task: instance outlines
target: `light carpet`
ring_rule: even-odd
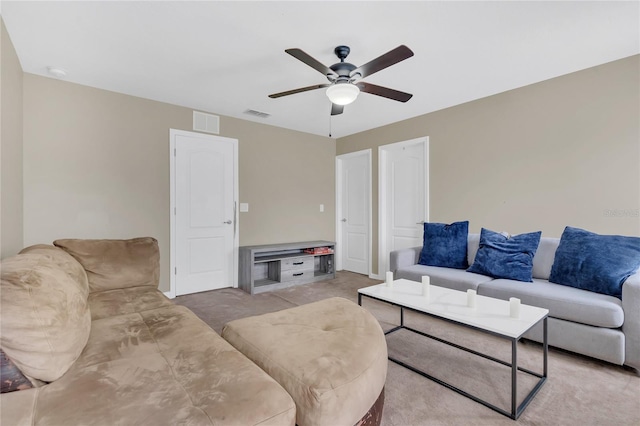
[[[637,371],[550,347],[549,358],[548,380],[524,412],[516,422],[490,409],[392,362],[389,362],[382,425],[389,426],[450,425],[619,425],[640,426],[640,375]],[[510,368],[498,364],[407,331],[401,331],[387,336],[389,354],[509,411],[510,407]],[[357,289],[380,283],[365,276],[348,272],[338,272],[335,279],[254,295],[230,288],[177,297],[174,302],[188,307],[219,334],[225,323],[235,319],[272,312],[336,296],[347,298],[357,303]],[[405,323],[412,327],[498,358],[510,361],[512,344],[502,339],[413,313],[405,313]],[[383,329],[387,330],[399,323],[399,309],[364,297],[363,304],[380,322]],[[538,343],[523,341],[518,346],[519,365],[537,372],[542,372],[542,347]],[[518,377],[518,396],[520,400],[528,393],[536,380],[521,372]]]

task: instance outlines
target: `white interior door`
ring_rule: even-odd
[[[237,237],[236,199],[237,187],[236,171],[237,165],[237,140],[189,132],[172,131],[175,193],[174,201],[175,229],[174,247],[175,251],[175,294],[180,295],[210,290],[237,285],[236,281]]]
[[[340,248],[339,253],[340,261],[337,265],[342,269],[362,274],[369,275],[370,269],[370,225],[371,221],[370,186],[371,179],[370,166],[370,150],[369,150],[338,157],[338,193],[340,198],[338,202],[338,229],[340,233],[339,244]]]
[[[428,220],[428,138],[418,139],[384,146],[380,148],[381,171],[380,176],[380,213],[381,217],[380,266],[379,275],[388,270],[389,253],[394,250],[418,246],[422,246],[423,230],[423,223]]]

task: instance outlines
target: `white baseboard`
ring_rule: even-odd
[[[164,292],[164,294],[167,298],[172,299],[174,299],[176,297],[174,293],[170,291],[166,292]]]

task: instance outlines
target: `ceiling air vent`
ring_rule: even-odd
[[[203,132],[215,134],[219,134],[219,116],[214,115],[200,112],[196,111],[193,111],[193,130]]]
[[[247,110],[243,113],[261,118],[268,118],[271,114],[264,112],[259,111],[250,109]]]

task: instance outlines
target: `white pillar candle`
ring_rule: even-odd
[[[392,287],[394,279],[393,278],[393,272],[389,271],[387,271],[386,274],[386,284],[388,287]]]
[[[467,289],[467,306],[471,308],[476,308],[476,290],[469,289],[468,291]]]
[[[519,318],[520,316],[520,299],[511,297],[509,300],[510,304],[510,316],[513,318]]]
[[[428,276],[422,276],[422,296],[428,299],[430,296],[430,277]]]

